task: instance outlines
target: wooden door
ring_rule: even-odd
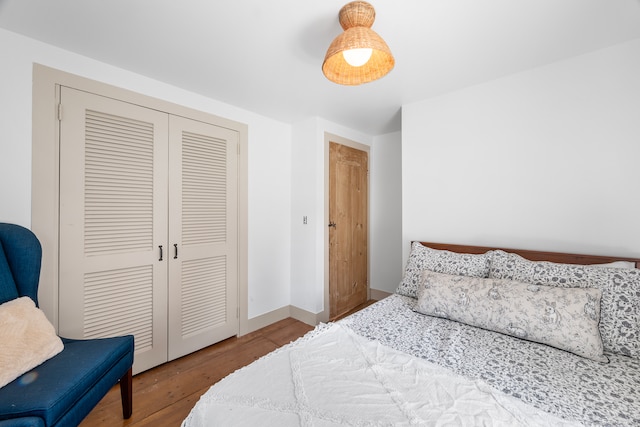
[[[238,275],[237,178],[239,137],[236,131],[181,117],[171,116],[169,124],[170,143],[169,160],[169,236],[170,249],[169,266],[169,345],[168,358],[171,360],[237,334],[238,330]]]
[[[368,153],[348,146],[330,142],[329,153],[329,274],[330,318],[334,318],[367,301],[368,297]]]
[[[168,114],[82,91],[61,87],[60,164],[59,333],[70,338],[94,338],[131,334],[135,337],[134,372],[139,372],[166,361],[167,355],[167,262],[167,192]]]

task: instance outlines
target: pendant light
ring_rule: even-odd
[[[375,11],[372,5],[364,1],[354,1],[343,6],[339,13],[339,20],[344,32],[334,39],[327,51],[322,67],[323,73],[329,80],[339,84],[348,85],[357,85],[379,79],[387,74],[394,67],[395,61],[390,49],[382,38],[370,28],[375,20]]]

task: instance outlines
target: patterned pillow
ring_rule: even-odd
[[[597,267],[617,268],[624,269],[631,269],[635,268],[635,264],[634,262],[626,261],[614,261],[612,262],[600,264],[591,264],[592,266]]]
[[[634,269],[605,268],[598,266],[592,266],[529,261],[516,254],[499,251],[493,252],[489,277],[522,281],[535,284],[562,287],[588,287],[602,290],[600,329],[605,351],[640,358],[640,270]]]
[[[404,276],[396,291],[400,295],[417,298],[417,291],[420,280],[420,275],[423,270],[429,270],[437,272],[455,275],[479,277],[488,277],[490,258],[490,252],[478,255],[474,254],[464,254],[452,252],[444,250],[438,250],[427,247],[418,242],[413,242],[411,251],[406,266]]]
[[[420,313],[450,319],[470,325],[553,346],[599,362],[609,362],[603,352],[603,345],[598,327],[600,303],[602,290],[593,288],[564,288],[535,285],[503,279],[475,278],[449,275],[425,271],[422,275],[422,282],[418,291],[418,299],[414,310]]]

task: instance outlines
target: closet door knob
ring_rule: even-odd
[[[163,259],[163,246],[161,245],[159,245],[159,261],[162,261]]]
[[[174,255],[174,257],[172,258],[177,259],[178,257],[178,244],[175,244],[173,245],[175,250]]]

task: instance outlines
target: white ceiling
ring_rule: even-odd
[[[0,0],[0,27],[284,122],[293,122],[311,116],[319,116],[371,135],[400,130],[400,105],[430,97],[640,37],[640,0],[370,0],[378,13],[373,28],[386,40],[396,59],[395,69],[381,80],[355,87],[340,86],[326,80],[320,69],[327,47],[341,31],[337,18],[339,10],[347,0]]]

